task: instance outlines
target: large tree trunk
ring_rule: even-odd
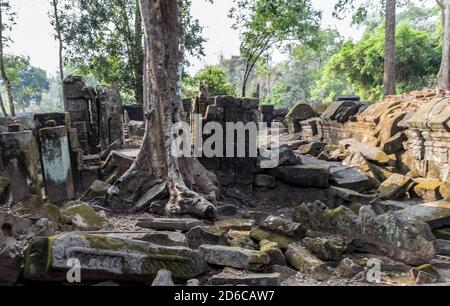
[[[5,118],[6,117],[8,116],[6,109],[4,105],[3,99],[0,94],[0,107]]]
[[[12,85],[9,79],[6,74],[4,63],[4,52],[3,48],[4,44],[3,29],[3,18],[2,5],[2,1],[0,0],[0,73],[3,81],[6,86],[9,105],[11,116],[14,117],[16,116],[14,104],[13,102]]]
[[[171,145],[173,141],[172,126],[183,119],[184,115],[178,85],[182,55],[181,40],[182,32],[180,26],[178,13],[179,1],[155,0],[140,0],[142,17],[144,28],[145,61],[144,78],[144,111],[146,119],[146,130],[143,143],[139,154],[132,166],[123,177],[119,179],[109,191],[109,200],[112,207],[119,207],[123,209],[132,209],[134,204],[149,188],[166,180],[170,196],[166,209],[167,215],[188,214],[204,218],[213,219],[216,211],[213,203],[218,195],[217,180],[214,175],[206,170],[196,158],[178,158],[172,155]]]
[[[396,91],[396,48],[395,44],[396,28],[396,0],[386,0],[386,34],[385,47],[384,70],[384,91],[385,95],[395,95]]]
[[[450,90],[450,0],[443,0],[441,1],[437,1],[440,7],[442,12],[443,32],[443,51],[441,64],[437,82],[438,89]]]
[[[134,41],[135,46],[134,50],[136,50],[135,69],[135,79],[136,83],[135,88],[135,99],[138,104],[143,105],[144,96],[143,93],[143,85],[144,63],[144,53],[142,47],[142,40],[143,36],[142,27],[142,19],[140,9],[139,0],[136,0],[135,25],[135,32],[134,30],[135,37],[135,43]]]

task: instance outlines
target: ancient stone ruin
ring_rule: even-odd
[[[213,122],[224,128],[229,124],[253,124],[257,127],[268,126],[279,139],[271,147],[278,156],[273,167],[262,167],[263,162],[273,157],[268,149],[259,148],[255,157],[250,149],[268,139],[261,133],[244,137],[244,156],[226,156],[227,129],[220,145],[219,156],[198,156],[202,165],[216,175],[220,188],[216,218],[212,220],[202,220],[189,215],[167,217],[164,208],[168,200],[167,182],[159,182],[141,194],[131,208],[111,205],[109,194],[114,185],[129,169],[138,155],[145,131],[145,115],[141,106],[122,106],[118,90],[106,86],[90,87],[79,76],[68,76],[63,84],[65,113],[30,114],[23,117],[0,119],[0,284],[68,283],[67,272],[75,259],[81,266],[81,285],[91,285],[105,282],[116,285],[141,283],[157,285],[244,285],[265,286],[319,284],[327,285],[414,284],[447,283],[450,267],[450,185],[449,181],[450,95],[428,90],[389,97],[378,103],[361,102],[358,96],[339,96],[324,110],[301,102],[289,110],[260,104],[259,100],[224,96],[212,97],[203,89],[195,99],[183,100],[184,120],[191,128],[190,140],[204,143],[213,135],[200,129]],[[233,143],[232,152],[238,151],[237,143]]]

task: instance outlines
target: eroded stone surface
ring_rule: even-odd
[[[209,263],[214,265],[231,267],[240,269],[256,271],[260,271],[264,266],[268,265],[270,261],[270,257],[265,253],[245,249],[236,247],[232,247],[213,245],[200,245],[200,251],[205,260]]]

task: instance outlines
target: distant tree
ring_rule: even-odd
[[[78,67],[78,71],[86,74],[91,73],[102,83],[117,85],[123,91],[134,94],[134,98],[139,105],[143,103],[143,68],[144,62],[143,29],[139,0],[60,0],[59,12],[61,35],[64,42],[66,64]],[[191,0],[183,0],[183,4],[180,8],[186,30],[185,42],[186,50],[194,55],[203,54],[202,44],[205,40],[201,36],[201,28],[197,20],[193,19],[190,14]],[[55,17],[59,15],[52,14],[53,24],[57,25]]]
[[[314,39],[314,34],[318,31],[321,13],[313,9],[310,0],[234,0],[234,6],[230,12],[229,16],[235,20],[234,28],[241,30],[241,55],[246,61],[242,85],[242,96],[245,96],[247,92],[247,84],[253,70],[257,64],[259,59],[269,50],[274,47],[280,48],[286,43],[303,43],[308,42]]]
[[[441,10],[443,29],[442,48],[442,57],[440,69],[438,73],[437,82],[438,88],[443,89],[450,90],[450,0],[436,0],[438,5]]]
[[[209,66],[199,73],[194,77],[195,84],[197,85],[204,84],[207,86],[208,90],[210,96],[229,95],[233,96],[236,95],[236,90],[233,84],[227,82],[227,78],[225,73],[223,69],[219,67],[213,66]]]
[[[375,100],[379,99],[384,95],[383,80],[384,71],[383,67],[384,59],[385,37],[385,30],[383,25],[376,29],[365,34],[361,41],[356,43],[350,42],[345,43],[342,49],[336,54],[331,57],[325,68],[326,71],[331,71],[336,75],[345,75],[351,85],[364,99]],[[399,91],[403,92],[407,91],[416,90],[434,83],[435,76],[438,70],[441,56],[441,52],[438,47],[439,43],[428,33],[415,29],[406,22],[398,26],[396,38],[397,52],[396,71],[397,69],[397,84]]]
[[[39,68],[32,66],[28,57],[18,56],[10,56],[5,57],[5,69],[10,79],[15,100],[16,105],[23,111],[33,103],[39,105],[42,99],[43,94],[49,90],[50,84],[45,71]]]
[[[16,115],[15,111],[11,81],[6,73],[4,59],[4,47],[12,40],[7,36],[7,32],[11,30],[12,25],[15,24],[15,19],[16,15],[13,11],[11,6],[8,0],[0,0],[0,74],[3,81],[6,87],[10,111],[12,118]],[[3,112],[6,117],[7,115],[2,99],[0,97],[0,104]]]
[[[60,19],[60,17],[62,14],[61,10],[58,8],[59,0],[51,0],[53,9],[51,23],[55,30],[55,38],[57,39],[59,46],[58,52],[59,60],[59,71],[61,84],[63,83],[64,77],[64,67],[63,50],[64,48],[62,38],[62,29]]]

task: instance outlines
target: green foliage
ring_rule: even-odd
[[[25,110],[32,102],[38,105],[41,101],[44,93],[49,90],[50,84],[45,71],[39,68],[31,66],[29,57],[19,56],[14,56],[10,55],[5,58],[5,66],[6,72],[9,77],[12,84],[15,103],[21,110]]]
[[[362,98],[372,100],[376,100],[381,98],[383,94],[383,78],[384,46],[385,40],[384,27],[380,26],[374,31],[366,33],[362,40],[358,43],[346,42],[340,52],[332,56],[326,66],[320,83],[325,83],[327,79],[333,76],[339,76],[338,80],[342,80],[342,75],[345,76],[353,87]],[[396,40],[397,48],[397,81],[398,91],[402,92],[420,89],[423,87],[432,85],[439,68],[441,53],[438,42],[431,37],[428,33],[415,29],[407,23],[403,23],[398,27]]]
[[[9,0],[0,0],[0,4],[2,13],[2,24],[0,25],[2,28],[2,43],[6,46],[12,41],[9,35],[9,33],[14,25],[16,24],[16,20],[17,14],[11,5]]]
[[[66,65],[76,67],[81,74],[91,74],[102,84],[115,85],[128,96],[133,95],[137,103],[142,103],[143,85],[143,29],[138,0],[59,0],[59,14],[61,22],[62,39],[64,43]],[[185,42],[186,50],[189,54],[198,56],[203,55],[203,44],[205,40],[201,35],[202,29],[198,21],[193,19],[190,14],[191,0],[184,0],[181,8],[182,22],[185,29]],[[53,19],[52,23],[55,27],[54,16],[50,15]]]
[[[193,97],[197,95],[199,88],[200,84],[204,84],[207,88],[210,96],[228,95],[235,96],[236,94],[236,87],[232,84],[227,81],[227,77],[223,68],[215,66],[208,66],[202,71],[193,77],[185,76],[183,79],[183,96],[187,98]]]
[[[245,87],[252,71],[263,54],[272,48],[280,48],[286,44],[309,43],[315,39],[315,34],[318,30],[321,17],[321,13],[313,9],[310,0],[234,0],[234,6],[231,10],[229,16],[235,20],[234,28],[240,30],[241,42],[241,56],[247,60],[243,83]]]

